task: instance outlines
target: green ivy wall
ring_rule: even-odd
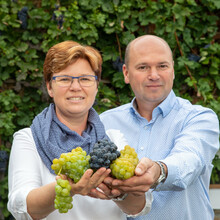
[[[121,69],[126,45],[135,37],[146,34],[154,34],[164,38],[170,45],[174,55],[175,67],[175,78],[174,89],[177,95],[188,99],[193,103],[201,104],[211,108],[220,116],[220,77],[219,73],[220,57],[219,11],[220,7],[220,0],[175,0],[171,1],[161,0],[81,0],[77,1],[69,0],[58,1],[54,0],[0,0],[0,150],[6,150],[9,155],[13,133],[19,129],[29,126],[34,116],[42,110],[50,101],[47,95],[42,78],[43,64],[46,52],[52,45],[65,40],[72,40],[93,46],[101,51],[104,60],[102,78],[95,108],[100,113],[105,110],[129,102],[133,96],[131,89],[124,83]],[[7,199],[7,171],[0,181],[0,207],[6,219],[10,217],[6,207]]]

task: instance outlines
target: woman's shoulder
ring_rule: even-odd
[[[21,129],[15,132],[14,135],[32,135],[31,130],[31,128],[30,127],[26,127],[26,128]]]
[[[29,127],[25,128],[24,128],[17,131],[13,134],[13,138],[15,139],[19,138],[20,140],[20,138],[27,139],[30,141],[34,141],[33,136],[31,130],[31,128]]]

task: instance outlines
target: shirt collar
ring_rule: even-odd
[[[159,108],[161,110],[163,117],[165,117],[169,114],[173,107],[176,101],[176,96],[174,92],[173,91],[172,89],[171,91],[165,100],[156,107]]]
[[[159,111],[161,112],[163,117],[166,117],[172,109],[174,105],[176,100],[176,96],[174,92],[173,91],[172,89],[171,91],[165,100],[157,106],[154,110],[155,113],[155,111]],[[139,117],[141,117],[137,110],[137,107],[136,98],[135,96],[131,102],[131,106],[130,107],[132,112],[138,116]]]

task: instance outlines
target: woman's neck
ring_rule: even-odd
[[[80,135],[80,137],[85,129],[86,129],[87,125],[88,114],[85,116],[68,117],[60,116],[62,115],[57,115],[57,116],[60,121],[61,122],[66,125],[69,129],[74,131]]]

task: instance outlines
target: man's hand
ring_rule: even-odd
[[[114,179],[110,177],[106,177],[103,182],[109,187],[107,188],[112,188],[111,193],[111,194],[115,196],[122,193],[131,193],[137,196],[139,195],[143,195],[143,193],[147,192],[154,183],[156,182],[160,175],[160,168],[158,164],[148,158],[142,158],[137,166],[135,170],[135,176],[132,177],[126,180],[122,180]]]

